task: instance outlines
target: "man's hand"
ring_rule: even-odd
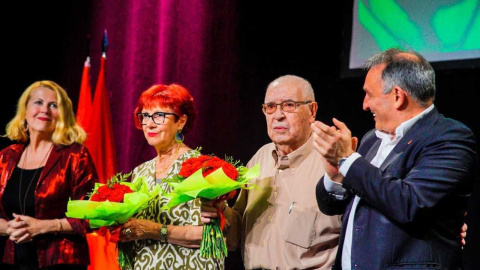
[[[314,147],[324,158],[324,165],[326,172],[333,181],[341,183],[344,177],[340,173],[338,163],[342,157],[350,156],[357,149],[358,140],[356,137],[352,137],[350,131],[344,123],[334,118],[333,121],[336,126],[328,126],[321,122],[317,121],[311,125],[313,131],[314,141]]]
[[[352,145],[352,139],[351,132],[344,123],[334,118],[333,117],[333,122],[335,126],[329,126],[319,121],[315,121],[311,126],[313,131],[316,136],[314,140],[316,148],[323,157],[330,163],[334,165],[338,163],[342,157],[348,156],[354,152],[353,148],[356,148],[356,145]]]
[[[339,168],[339,166],[335,164],[335,165],[330,163],[324,158],[322,158],[322,160],[325,171],[328,175],[332,181],[342,184],[344,176],[340,173]]]

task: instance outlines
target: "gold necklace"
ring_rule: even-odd
[[[20,170],[20,174],[19,193],[19,204],[20,210],[22,215],[25,215],[26,211],[26,200],[28,192],[29,191],[36,176],[42,165],[46,159],[53,147],[53,144],[52,144],[46,155],[43,158],[37,169],[36,169],[34,174],[24,194],[23,202],[23,206],[22,207],[21,193],[23,170],[25,170],[28,151],[28,149],[25,149],[25,154],[23,162],[23,169]]]
[[[157,175],[162,175],[163,172],[170,167],[173,163],[173,159],[178,153],[180,146],[180,144],[177,144],[176,150],[175,153],[172,153],[170,156],[169,160],[167,164],[167,166],[162,169],[158,170],[156,170]],[[158,155],[157,158],[159,164],[160,166],[160,161]],[[173,149],[172,151],[173,152]]]

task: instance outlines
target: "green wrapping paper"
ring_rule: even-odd
[[[220,168],[203,178],[202,169],[200,169],[190,176],[179,183],[167,183],[175,189],[170,193],[163,195],[171,199],[170,200],[167,205],[162,208],[167,210],[178,205],[197,198],[205,198],[211,200],[229,192],[240,188],[243,189],[252,189],[255,185],[248,183],[253,179],[258,177],[260,173],[260,168],[259,164],[257,164],[245,172],[243,179],[239,181],[235,181],[231,179],[224,173],[222,168]]]
[[[175,189],[170,194],[164,194],[164,196],[170,198],[169,202],[161,209],[169,209],[178,205],[197,198],[205,198],[211,200],[237,189],[251,189],[257,186],[249,182],[260,175],[260,166],[257,164],[248,170],[236,181],[232,180],[226,175],[221,167],[203,178],[202,169],[200,169],[190,176],[178,183],[171,182],[167,183]],[[203,225],[203,231],[202,240],[200,246],[200,253],[202,257],[209,258],[223,259],[228,253],[227,248],[218,218],[211,220],[211,223]]]
[[[124,182],[120,184],[129,186],[133,191],[133,193],[128,193],[124,195],[124,202],[122,203],[106,201],[102,202],[89,201],[85,200],[70,200],[67,205],[67,209],[66,216],[71,218],[88,219],[91,228],[99,228],[105,226],[112,226],[126,223],[134,214],[146,208],[150,200],[160,192],[160,186],[156,185],[154,189],[150,192],[147,184],[143,177],[140,177],[135,179],[132,183]],[[95,193],[102,184],[96,183],[95,187],[93,191]]]

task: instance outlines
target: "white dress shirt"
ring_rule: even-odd
[[[381,165],[393,149],[397,144],[416,122],[433,109],[435,105],[432,105],[423,111],[415,117],[404,122],[398,126],[395,132],[395,136],[376,130],[376,136],[381,140],[381,144],[375,156],[370,163],[379,168]],[[342,250],[342,269],[348,270],[352,268],[351,261],[351,255],[353,231],[353,222],[357,206],[361,197],[355,196],[351,211],[349,215],[346,230],[344,244]],[[332,194],[338,199],[344,199],[345,190],[340,183],[333,182],[325,173],[324,181],[324,185],[327,191]],[[346,176],[350,167],[357,158],[361,157],[361,155],[355,152],[345,160],[339,170],[342,175]]]

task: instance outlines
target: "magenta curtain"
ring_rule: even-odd
[[[192,148],[202,145],[204,154],[214,153],[222,156],[231,150],[229,143],[223,143],[226,138],[233,142],[235,138],[235,131],[227,127],[242,116],[239,112],[238,93],[236,25],[235,1],[172,0],[154,1],[125,1],[101,0],[93,2],[93,17],[91,30],[92,84],[95,85],[101,51],[101,45],[103,30],[107,29],[109,46],[107,54],[107,86],[109,91],[119,171],[128,172],[141,163],[155,156],[155,151],[147,144],[142,132],[135,128],[133,122],[133,112],[141,92],[153,84],[161,83],[165,84],[178,83],[186,87],[193,95],[198,116],[193,129],[186,137],[185,142]]]

